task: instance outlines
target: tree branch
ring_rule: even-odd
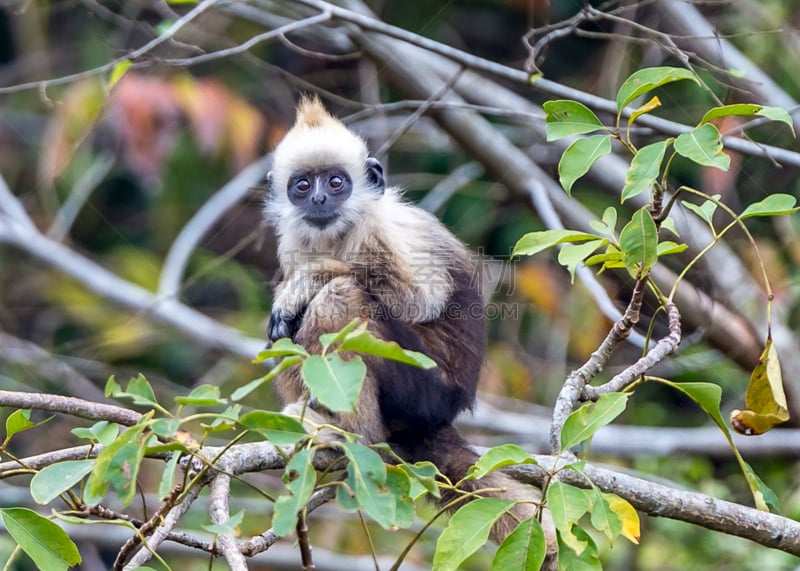
[[[638,510],[654,517],[664,517],[693,524],[715,531],[751,540],[762,545],[800,556],[800,523],[785,517],[712,497],[705,494],[678,489],[589,464],[584,464],[584,476],[569,470],[559,471],[558,479],[579,487],[588,487],[587,479],[604,492],[615,494],[627,500]],[[553,456],[536,456],[539,466],[524,465],[510,468],[509,472],[519,477],[528,476],[530,482],[541,486],[557,466]]]
[[[217,473],[210,485],[210,513],[213,524],[226,524],[230,518],[229,510],[230,482],[230,476],[224,473]],[[228,533],[218,533],[217,541],[229,566],[232,571],[246,571],[248,567],[244,557],[238,545],[234,536]]]
[[[529,73],[482,58],[467,53],[452,47],[385,23],[375,18],[342,8],[320,0],[297,0],[302,3],[316,8],[321,11],[330,10],[334,17],[356,25],[365,30],[373,31],[391,37],[396,38],[446,57],[468,68],[523,84],[554,97],[579,101],[594,109],[616,115],[617,111],[616,102],[541,78],[531,83]],[[770,158],[787,165],[800,166],[800,153],[768,145],[757,144],[740,138],[732,137],[723,139],[726,148],[750,155]],[[693,127],[649,115],[643,115],[636,120],[639,124],[669,135],[676,135],[692,131]],[[360,0],[343,0],[349,7],[364,7]],[[621,114],[627,119],[635,109],[628,106]]]
[[[154,551],[156,551],[161,543],[166,540],[180,520],[188,511],[194,501],[198,496],[203,487],[198,485],[190,489],[182,501],[169,510],[159,526],[155,530],[146,545],[141,548],[130,560],[124,567],[124,571],[130,571],[142,566],[150,560]]]
[[[170,299],[163,299],[107,270],[94,262],[61,244],[44,236],[34,228],[20,225],[10,225],[0,217],[0,242],[4,241],[12,245],[74,278],[91,290],[106,298],[176,327],[184,334],[212,347],[220,348],[249,359],[253,358],[264,345],[264,341],[245,337],[237,330],[223,325],[197,311]]]
[[[135,425],[140,419],[142,415],[134,411],[113,405],[92,402],[77,398],[57,395],[0,390],[0,406],[11,407],[15,408],[44,410],[52,412],[58,412],[81,418],[92,420],[105,420],[127,426]]]

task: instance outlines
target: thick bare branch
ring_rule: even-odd
[[[185,335],[194,338],[208,346],[222,349],[249,359],[253,358],[264,345],[261,340],[246,338],[238,331],[222,324],[172,299],[163,299],[107,270],[96,263],[61,244],[44,236],[33,228],[17,225],[12,226],[0,219],[0,242],[5,241],[34,257],[69,275],[91,290],[110,300],[140,312],[152,318],[174,326]]]
[[[37,393],[17,392],[0,390],[0,406],[24,409],[33,409],[64,413],[73,416],[93,420],[105,420],[127,426],[131,426],[137,423],[142,415],[134,411],[113,405],[92,402],[73,397]]]
[[[210,513],[213,524],[225,524],[230,518],[229,508],[230,486],[231,477],[226,474],[218,472],[210,485]],[[232,571],[246,571],[248,567],[244,557],[233,535],[228,533],[218,533],[217,541],[229,566]]]
[[[530,86],[544,93],[559,98],[576,100],[594,109],[616,115],[617,111],[615,102],[542,78],[531,83],[530,74],[468,53],[380,21],[370,16],[359,13],[355,9],[365,10],[365,5],[359,0],[346,0],[345,3],[354,10],[341,8],[320,0],[298,0],[304,4],[312,6],[321,11],[330,10],[334,17],[368,30],[396,38],[438,54],[442,55],[471,69]],[[786,165],[800,166],[800,153],[772,146],[756,144],[739,138],[732,137],[723,139],[727,148],[751,155],[771,158]],[[669,135],[676,135],[691,131],[693,127],[649,115],[643,115],[636,120],[641,125]],[[622,114],[626,119],[633,112],[634,108],[626,108]]]
[[[586,463],[584,469],[585,477],[569,470],[559,471],[559,479],[577,486],[587,487],[587,478],[596,486],[606,492],[615,494],[629,501],[637,510],[655,517],[665,517],[701,526],[708,529],[751,540],[762,545],[800,556],[800,523],[785,517],[719,499],[703,494],[674,488]],[[536,457],[539,466],[519,466],[510,470],[519,477],[527,474],[533,484],[542,485],[556,464],[552,456]]]

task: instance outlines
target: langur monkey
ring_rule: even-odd
[[[465,247],[430,213],[403,200],[399,189],[386,185],[380,162],[369,156],[365,142],[328,113],[318,98],[304,98],[298,106],[296,122],[274,151],[266,216],[276,231],[282,279],[276,289],[267,333],[272,341],[288,336],[311,353],[321,353],[319,335],[337,331],[357,317],[367,319],[369,330],[379,338],[397,342],[401,347],[427,354],[438,366],[429,370],[366,355],[367,375],[354,414],[334,414],[312,401],[305,413],[306,419],[318,424],[332,424],[361,436],[366,444],[386,442],[408,462],[431,461],[455,484],[478,458],[452,425],[458,413],[473,406],[486,345],[483,303],[476,267]],[[278,375],[275,387],[287,406],[286,413],[300,414],[308,395],[297,366]],[[492,494],[519,500],[539,500],[538,490],[521,484],[497,471],[480,480],[466,483],[466,489],[505,488],[505,492]],[[498,542],[511,532],[518,521],[533,516],[536,510],[532,503],[520,503],[496,524],[491,537]]]

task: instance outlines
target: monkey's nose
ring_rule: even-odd
[[[323,193],[317,193],[311,196],[312,203],[319,205],[324,204],[327,198],[327,195]]]

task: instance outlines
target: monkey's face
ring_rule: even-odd
[[[323,229],[334,223],[340,217],[342,207],[351,195],[353,190],[353,181],[344,168],[333,166],[326,166],[307,170],[300,170],[291,175],[287,183],[287,195],[291,204],[297,208],[304,221],[317,228]]]

